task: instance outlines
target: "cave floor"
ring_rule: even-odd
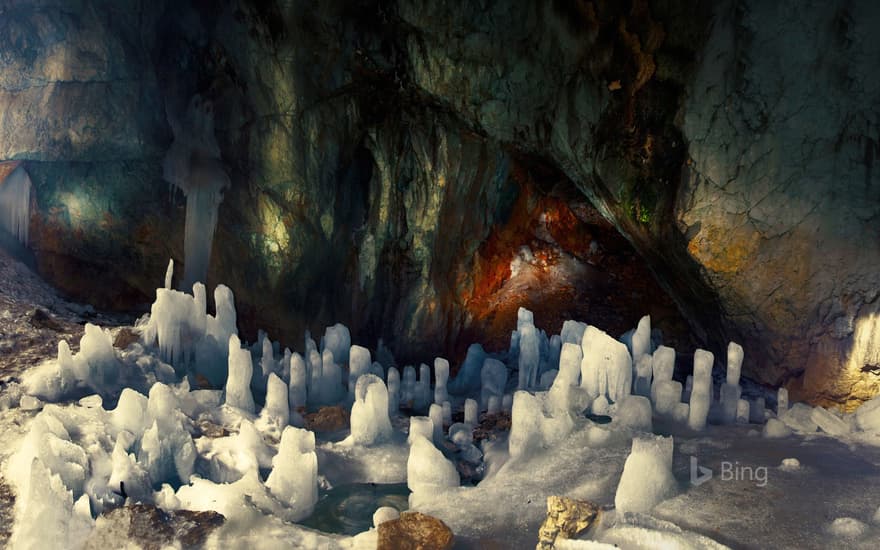
[[[654,432],[675,437],[673,472],[679,485],[677,494],[656,506],[648,516],[615,519],[612,510],[587,536],[629,548],[645,548],[663,544],[689,548],[876,548],[880,535],[880,516],[880,435],[858,434],[835,438],[820,434],[795,434],[779,440],[761,437],[761,426],[713,426],[699,434],[655,422]],[[546,496],[561,494],[611,507],[623,465],[630,451],[631,432],[604,431],[583,418],[566,440],[527,459],[510,460],[506,454],[503,434],[485,453],[491,471],[480,485],[410,495],[409,508],[439,517],[453,529],[457,548],[533,548],[546,511]],[[59,338],[67,339],[74,350],[86,321],[116,329],[132,320],[93,313],[89,308],[66,301],[19,263],[0,255],[0,342],[3,351],[0,362],[0,467],[6,462],[37,412],[8,406],[21,373],[55,355]],[[352,483],[400,483],[406,480],[406,442],[403,434],[390,444],[362,451],[339,445],[339,437],[318,439],[319,472],[334,486]],[[255,548],[274,548],[279,542],[355,549],[374,540],[369,536],[347,537],[321,533],[270,517],[256,517],[246,530],[231,524],[223,527],[213,539],[215,544],[240,544]],[[0,547],[10,537],[14,496],[8,484],[0,477]],[[829,527],[837,518],[854,518],[867,526],[867,533],[850,539]],[[711,481],[694,487],[688,482],[691,456],[715,473]],[[801,467],[789,470],[780,466],[783,459],[797,458]],[[407,426],[406,418],[397,418],[394,425],[401,435]],[[763,470],[767,477],[754,477]]]

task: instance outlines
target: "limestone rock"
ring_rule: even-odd
[[[600,512],[599,506],[591,502],[572,499],[565,497],[552,495],[547,498],[547,516],[540,528],[537,550],[552,550],[557,539],[571,539],[578,536],[589,528],[595,521]]]
[[[431,516],[417,512],[403,512],[399,518],[382,522],[378,527],[378,550],[449,550],[452,546],[454,537],[450,528],[442,521]]]

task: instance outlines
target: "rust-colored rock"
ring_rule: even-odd
[[[445,550],[451,548],[454,536],[451,530],[443,521],[428,515],[417,512],[404,512],[399,518],[381,523],[378,528],[378,550]]]
[[[334,432],[348,428],[350,424],[350,412],[340,406],[326,406],[321,408],[316,412],[305,415],[306,428],[313,431],[322,432]]]
[[[599,506],[591,502],[551,495],[547,499],[547,505],[548,511],[547,516],[539,531],[539,541],[536,550],[552,550],[557,539],[570,539],[576,537],[588,529],[595,521],[600,511]]]

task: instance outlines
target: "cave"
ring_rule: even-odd
[[[382,548],[875,548],[880,537],[880,176],[872,165],[880,153],[880,8],[867,0],[809,3],[750,0],[543,0],[532,2],[434,0],[0,1],[0,435],[0,544],[15,548],[92,548],[129,543],[137,547]]]

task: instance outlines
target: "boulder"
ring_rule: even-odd
[[[452,546],[454,537],[450,528],[442,521],[431,516],[417,512],[403,512],[399,518],[381,522],[378,527],[378,550],[449,550]]]

